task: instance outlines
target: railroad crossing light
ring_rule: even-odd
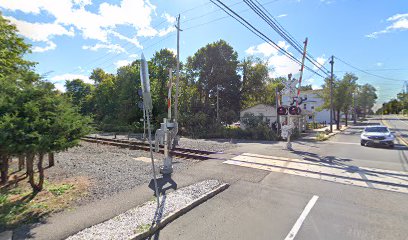
[[[289,113],[292,115],[299,115],[301,113],[301,109],[300,108],[295,106],[291,106],[290,108],[289,106]]]
[[[281,107],[283,106],[279,107],[278,106],[277,113],[279,115],[287,115],[288,111],[286,107]]]

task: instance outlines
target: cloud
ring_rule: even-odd
[[[176,18],[175,17],[170,15],[171,14],[165,13],[161,16],[166,19],[168,23],[173,24],[176,22]]]
[[[295,74],[299,72],[299,65],[290,59],[286,56],[279,53],[279,51],[272,46],[267,43],[261,43],[261,44],[254,46],[249,47],[245,52],[249,55],[259,55],[267,60],[269,67],[273,69],[269,74],[269,76],[274,78],[277,77],[282,77],[280,76],[286,77],[290,73]],[[284,41],[279,41],[277,45],[287,51],[290,46]]]
[[[382,62],[378,62],[377,61],[376,66],[381,67],[383,66],[383,63]]]
[[[132,63],[132,61],[126,60],[119,60],[116,62],[115,63],[116,68],[120,68],[121,67],[126,66]]]
[[[111,31],[110,33],[118,38],[122,40],[124,40],[130,43],[131,43],[137,47],[143,49],[143,47],[137,39],[138,38],[129,38],[115,31]]]
[[[127,57],[134,59],[138,58],[138,55],[136,54],[132,54]]]
[[[79,74],[71,74],[67,73],[67,74],[58,75],[51,78],[50,80],[53,82],[63,82],[67,80],[81,79],[82,80],[86,83],[93,83],[94,81],[90,79],[89,78],[88,76]]]
[[[327,57],[326,59],[325,55],[323,55],[316,58],[316,59],[318,67],[317,67],[313,65],[313,70],[317,70],[323,66],[327,61]]]
[[[122,53],[127,51],[124,48],[117,44],[108,44],[98,43],[93,46],[88,46],[86,45],[82,46],[82,49],[86,50],[97,51],[100,49],[108,49],[108,52],[113,53]]]
[[[55,36],[68,36],[72,37],[76,35],[73,28],[68,29],[57,23],[33,23],[17,19],[13,17],[4,17],[16,26],[20,34],[30,40],[34,42],[41,42],[46,43],[47,47],[42,47],[36,46],[32,48],[33,52],[44,52],[50,50],[54,50],[57,46],[51,39]]]
[[[287,17],[289,15],[287,14],[282,14],[280,15],[279,15],[275,18],[280,18]]]
[[[383,30],[374,32],[366,35],[366,37],[371,38],[377,38],[379,35],[388,33],[394,31],[401,30],[399,31],[408,30],[408,13],[404,13],[406,14],[396,14],[388,18],[386,21],[392,23],[384,29]]]
[[[136,37],[153,37],[157,36],[162,37],[174,31],[174,27],[170,26],[159,30],[154,29],[151,25],[153,15],[156,15],[156,6],[150,3],[150,0],[120,0],[118,4],[112,4],[104,2],[99,5],[94,7],[95,11],[89,11],[84,7],[92,4],[92,0],[0,0],[0,9],[6,9],[12,11],[22,11],[23,13],[36,15],[43,14],[52,19],[53,23],[48,23],[52,29],[52,35],[47,36],[66,35],[73,35],[75,31],[79,31],[80,35],[85,39],[96,40],[109,45],[109,37],[113,36],[131,43],[142,49],[142,47]],[[131,27],[134,31],[133,37],[125,36],[114,30],[122,26]],[[35,27],[31,32],[23,35],[29,38],[38,38],[44,33]],[[170,15],[164,12],[163,17],[172,25],[176,19]],[[41,23],[33,23],[37,25]],[[58,27],[60,31],[56,30]]]

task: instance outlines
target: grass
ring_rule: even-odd
[[[135,233],[141,233],[147,231],[151,228],[151,224],[141,224],[143,225],[139,225],[136,230]]]
[[[0,191],[0,232],[6,230],[13,229],[23,224],[33,223],[38,221],[52,213],[71,208],[72,203],[86,192],[86,189],[89,184],[88,180],[84,178],[77,178],[73,179],[67,179],[57,182],[44,182],[44,190],[38,193],[33,193],[29,184],[25,181],[21,181],[16,185],[10,188],[3,187]]]
[[[320,132],[316,134],[316,140],[319,141],[325,141],[329,139],[329,137],[324,133]]]

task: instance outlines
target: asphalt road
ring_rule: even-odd
[[[246,153],[261,154],[270,156],[302,159],[315,165],[320,162],[346,167],[365,167],[376,168],[386,172],[390,170],[401,171],[399,177],[408,177],[407,147],[402,143],[397,145],[395,149],[385,149],[359,146],[359,134],[363,126],[354,126],[324,142],[298,141],[292,144],[295,151],[286,151],[284,142],[255,142],[238,143],[236,148],[231,149],[222,154],[215,155],[213,159],[200,162],[190,168],[174,173],[173,180],[181,187],[206,179],[218,179],[231,184],[230,188],[212,198],[169,224],[155,235],[152,239],[279,239],[378,239],[407,240],[408,232],[408,194],[353,185],[351,180],[349,184],[332,182],[309,177],[290,174],[282,168],[282,172],[226,164],[222,162]],[[15,235],[13,239],[24,239],[30,236],[36,239],[62,239],[80,230],[111,218],[128,209],[151,199],[152,191],[145,186],[141,186],[70,212],[64,212],[53,216],[41,225]],[[390,115],[386,120],[401,137],[408,132],[408,124]],[[371,118],[369,124],[377,124],[381,122],[381,118]],[[345,169],[344,174],[349,174]]]
[[[408,235],[408,194],[354,186],[350,184],[342,184],[288,174],[241,167],[242,168],[247,170],[246,174],[261,177],[257,180],[240,179],[233,183],[229,189],[172,222],[157,234],[153,239],[397,239],[406,240]],[[312,158],[316,161],[329,159],[333,162],[338,162],[352,166],[376,168],[383,170],[401,171],[401,175],[408,176],[408,163],[406,155],[408,149],[402,142],[393,149],[386,149],[360,146],[359,141],[360,132],[364,126],[354,126],[325,142],[316,143],[299,141],[293,144],[295,151],[291,152],[285,151],[283,142],[271,144],[265,143],[242,144],[222,157],[224,158],[233,157],[245,152],[285,157],[296,157],[306,159]],[[397,131],[402,135],[408,132],[408,122],[390,116],[385,120],[394,126],[391,131]],[[212,160],[214,175],[225,173],[234,174],[240,167],[235,166],[226,166],[219,161]],[[371,118],[368,124],[377,124],[381,123],[381,118]]]

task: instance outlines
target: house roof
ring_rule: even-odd
[[[276,108],[275,107],[275,106],[268,104],[259,104],[255,105],[251,107],[245,109],[241,109],[240,113],[241,112],[246,111],[248,110],[259,106],[262,105],[266,107]]]

